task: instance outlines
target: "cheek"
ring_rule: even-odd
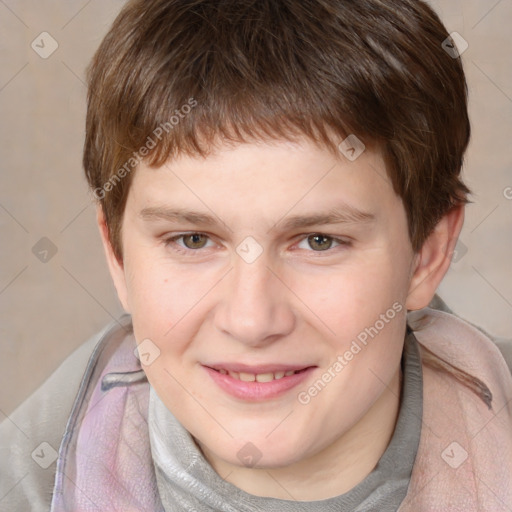
[[[326,370],[330,368],[337,376],[329,392],[324,395],[325,403],[338,400],[340,395],[353,397],[343,404],[347,409],[365,406],[369,398],[375,398],[382,390],[382,383],[390,381],[399,362],[405,329],[405,300],[407,276],[402,262],[397,262],[384,251],[374,251],[350,266],[330,274],[325,288],[311,287],[311,276],[303,275],[297,283],[297,295],[306,297],[305,304],[314,314],[311,318],[312,325],[324,334],[324,353],[323,364]],[[339,355],[343,357],[343,370],[338,374],[333,366]]]
[[[180,415],[180,411],[188,407],[182,391],[188,386],[187,375],[192,371],[190,350],[190,343],[194,338],[197,328],[195,321],[198,315],[204,314],[200,307],[200,300],[205,294],[205,282],[194,278],[185,272],[176,270],[165,263],[142,255],[127,261],[126,269],[128,277],[127,281],[129,289],[134,336],[139,344],[150,340],[158,355],[149,365],[142,365],[150,383],[169,409]]]
[[[375,252],[372,258],[368,257],[346,267],[334,271],[330,271],[323,276],[313,276],[306,274],[296,276],[292,289],[302,301],[328,329],[330,336],[334,335],[343,339],[357,335],[358,331],[372,324],[396,302],[402,304],[405,298],[406,288],[406,279],[400,269],[393,266],[389,259]]]
[[[128,261],[126,267],[127,285],[134,325],[138,326],[140,330],[145,329],[148,333],[140,333],[146,336],[150,334],[159,338],[166,335],[170,329],[178,325],[181,319],[193,313],[195,307],[208,290],[206,280],[198,278],[198,273],[176,268],[163,261],[155,260],[154,255],[149,254],[145,257],[141,254]]]

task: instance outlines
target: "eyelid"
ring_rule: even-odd
[[[347,247],[352,245],[352,240],[345,237],[338,237],[322,232],[315,232],[317,231],[306,234],[302,234],[298,236],[298,243],[305,241],[311,236],[317,235],[318,236],[322,236],[330,239],[338,244],[334,247],[321,251],[316,251],[312,249],[298,249],[303,250],[312,253],[316,255],[329,255],[333,253],[336,248],[343,247]]]
[[[177,252],[184,253],[199,253],[201,249],[204,249],[208,247],[203,247],[199,249],[192,249],[182,246],[177,243],[177,240],[186,236],[191,235],[200,235],[204,236],[208,239],[207,242],[209,241],[213,242],[212,237],[206,233],[202,232],[194,231],[187,232],[183,232],[171,235],[172,236],[165,236],[163,241],[165,246],[168,247],[172,244],[176,244],[178,246],[173,249]]]
[[[334,248],[330,248],[323,251],[315,251],[312,249],[298,249],[301,250],[305,250],[311,253],[320,255],[325,254],[331,254],[336,247],[346,247],[352,245],[352,240],[348,239],[345,237],[338,237],[321,232],[317,231],[309,233],[301,234],[294,237],[295,240],[294,245],[303,241],[307,241],[310,236],[316,235],[323,236],[330,239],[338,244]],[[206,233],[197,231],[191,231],[187,232],[183,232],[164,237],[164,243],[167,248],[172,243],[178,245],[173,250],[183,254],[200,253],[202,249],[209,248],[207,246],[196,249],[191,249],[177,244],[177,240],[181,239],[185,236],[190,235],[201,235],[207,237],[207,242],[209,241],[213,242],[212,236]]]

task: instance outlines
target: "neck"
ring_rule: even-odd
[[[252,495],[288,500],[309,501],[326,499],[346,493],[367,477],[375,467],[389,444],[393,435],[399,410],[401,383],[401,373],[399,368],[391,381],[377,400],[366,413],[355,425],[322,451],[289,466],[269,469],[258,469],[235,466],[226,462],[212,454],[206,447],[201,446],[204,454],[218,474],[233,485]]]

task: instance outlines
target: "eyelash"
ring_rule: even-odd
[[[178,253],[192,256],[195,253],[200,253],[201,249],[205,249],[208,247],[204,247],[196,249],[191,249],[178,245],[176,241],[186,236],[197,235],[205,236],[211,242],[211,238],[206,234],[201,232],[188,232],[186,233],[182,233],[169,237],[164,240],[164,245],[169,248]],[[319,254],[331,254],[336,247],[349,247],[353,244],[350,240],[342,239],[319,232],[314,232],[308,234],[302,235],[298,243],[308,239],[311,236],[320,236],[331,240],[339,245],[338,246],[321,251],[310,250],[306,251]]]

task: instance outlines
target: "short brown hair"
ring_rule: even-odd
[[[469,191],[459,178],[470,133],[467,105],[467,89],[461,61],[448,53],[441,44],[450,36],[437,16],[423,0],[131,0],[120,12],[96,53],[88,70],[88,101],[86,135],[83,161],[87,178],[104,211],[114,252],[122,259],[121,227],[124,210],[133,172],[142,153],[147,164],[158,166],[177,154],[206,155],[217,137],[236,143],[269,138],[294,140],[302,135],[335,151],[340,140],[353,133],[367,145],[378,145],[385,155],[388,174],[407,211],[410,240],[417,251],[440,219],[453,205],[464,203]]]

